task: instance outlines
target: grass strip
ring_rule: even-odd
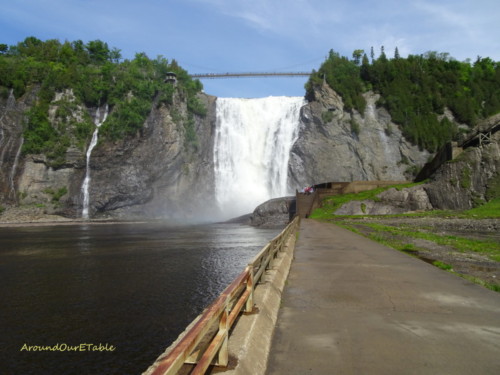
[[[494,261],[500,262],[500,244],[494,241],[485,241],[450,235],[440,235],[423,231],[409,230],[403,227],[401,228],[374,223],[363,223],[362,225],[366,226],[377,232],[382,233],[384,232],[392,235],[409,237],[431,241],[439,245],[449,246],[461,252],[472,252],[484,254]]]
[[[341,223],[337,221],[335,224],[358,234],[369,238],[382,244],[403,252],[408,255],[413,256],[412,253],[419,251],[425,251],[425,249],[421,249],[412,244],[392,238],[388,238],[382,235],[383,230],[385,226],[377,224],[372,224],[364,223],[362,224],[356,223],[356,225],[363,225],[371,227],[373,226],[377,227],[375,232],[370,233],[368,236],[364,235],[362,231],[353,226],[353,224],[346,222]],[[480,285],[496,292],[500,292],[500,285],[490,283],[476,277],[459,273],[454,271],[451,265],[435,259],[431,264],[441,269],[461,277],[467,280]],[[391,230],[385,232],[393,235],[398,228],[391,227],[387,227]],[[497,261],[500,255],[490,255],[490,258]],[[413,231],[404,230],[400,231],[407,233]],[[478,242],[487,242],[485,241],[475,241]],[[412,232],[416,234],[421,232]],[[499,254],[498,245],[496,245]],[[419,236],[418,238],[423,238]]]

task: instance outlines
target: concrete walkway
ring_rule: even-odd
[[[312,374],[316,375],[433,374],[443,375],[500,374],[500,294],[476,285],[421,261],[335,226],[310,220],[303,220],[292,266],[284,293],[266,373],[270,375]]]

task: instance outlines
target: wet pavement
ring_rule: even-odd
[[[329,374],[500,374],[500,294],[479,286],[424,262],[333,225],[306,219],[302,221],[294,259],[285,289],[274,335],[266,374],[270,375],[285,374]]]

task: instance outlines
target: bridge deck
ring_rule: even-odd
[[[374,242],[334,225],[306,219],[302,222],[293,262],[285,289],[270,353],[267,374],[372,374],[498,374],[500,369],[500,294],[471,283],[419,260]]]
[[[200,79],[203,78],[211,79],[224,78],[241,78],[264,77],[303,77],[310,76],[311,72],[243,72],[241,73],[203,73],[191,74],[191,77]]]

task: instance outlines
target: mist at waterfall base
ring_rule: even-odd
[[[303,97],[268,97],[253,99],[229,98],[216,98],[216,117],[217,121],[214,148],[215,191],[217,204],[220,211],[220,219],[228,219],[250,213],[260,204],[270,199],[293,194],[293,190],[288,183],[288,165],[291,148],[298,137],[300,108],[306,103]]]
[[[255,255],[279,230],[261,229],[233,224],[170,227],[160,223],[137,224],[121,223],[0,228],[0,294],[3,298],[0,313],[0,361],[2,374],[121,374],[139,374],[146,370],[186,327],[244,268]],[[78,346],[82,344],[101,344],[115,347],[115,351],[36,351],[20,350],[25,346],[51,347]]]

